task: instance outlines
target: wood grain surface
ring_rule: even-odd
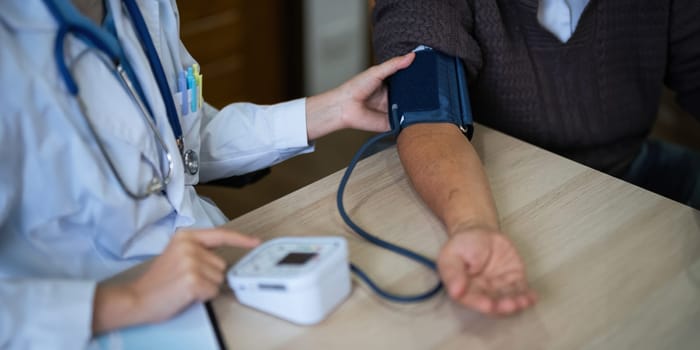
[[[354,280],[351,296],[322,323],[310,327],[298,326],[240,305],[228,288],[212,302],[228,349],[700,349],[700,212],[482,126],[472,140],[484,163],[493,190],[504,231],[512,238],[526,262],[529,280],[541,299],[533,309],[509,318],[491,318],[469,311],[450,301],[444,293],[420,304],[395,304],[379,299],[360,280]],[[437,279],[431,271],[363,241],[344,225],[336,209],[335,195],[342,172],[338,172],[228,223],[237,230],[265,238],[310,235],[342,235],[349,239],[350,259],[391,291],[407,293],[429,288]],[[397,157],[394,147],[360,162],[349,183],[345,199],[346,209],[360,226],[388,240],[435,258],[446,237],[444,229],[411,188]],[[238,250],[223,250],[231,264],[246,252]]]

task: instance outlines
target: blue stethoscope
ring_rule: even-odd
[[[83,115],[103,155],[106,159],[112,172],[121,186],[130,197],[137,199],[143,199],[154,193],[162,193],[173,176],[174,162],[162,136],[158,131],[153,113],[140,84],[117,38],[111,16],[108,16],[106,23],[110,31],[100,28],[76,10],[68,0],[44,0],[45,4],[59,24],[54,51],[56,64],[70,94],[77,98]],[[69,33],[82,41],[90,48],[77,57],[76,61],[85,54],[96,51],[100,59],[107,65],[112,67],[121,84],[127,91],[138,107],[144,120],[149,126],[163,152],[160,172],[153,166],[153,177],[145,187],[134,189],[128,187],[107,152],[86,112],[84,103],[79,96],[79,89],[66,62],[64,52],[64,42]],[[199,163],[197,153],[191,149],[185,150],[183,135],[177,112],[162,65],[141,13],[135,0],[123,0],[122,4],[130,15],[140,42],[147,56],[165,106],[170,126],[176,138],[176,143],[181,155],[186,172],[192,175],[198,173]],[[167,163],[167,170],[162,169],[163,163]]]

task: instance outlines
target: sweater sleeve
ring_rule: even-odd
[[[677,0],[672,2],[669,27],[669,37],[668,58],[666,72],[666,85],[677,93],[677,103],[686,111],[693,115],[696,119],[700,120],[700,19],[700,1],[694,0]]]
[[[407,53],[420,45],[426,45],[443,52],[462,58],[470,78],[475,78],[482,65],[482,57],[480,48],[473,35],[474,25],[474,18],[471,4],[466,0],[377,0],[373,13],[373,45],[377,59],[382,62],[392,57]]]

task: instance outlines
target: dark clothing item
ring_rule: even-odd
[[[627,172],[622,178],[629,182],[700,210],[700,161],[700,153],[666,142],[655,140],[649,140],[643,144],[642,150],[630,166]],[[696,176],[688,176],[694,174]]]
[[[592,0],[582,15],[576,31],[568,42],[564,45],[538,24],[536,16],[538,0],[377,0],[374,15],[374,47],[380,61],[405,53],[422,44],[462,58],[469,72],[471,101],[475,119],[481,123],[613,175],[623,176],[628,166],[637,155],[655,120],[663,82],[675,91],[681,107],[700,118],[700,0]]]

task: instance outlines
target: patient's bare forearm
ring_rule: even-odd
[[[499,230],[497,213],[489,185],[480,160],[469,140],[453,124],[433,124],[428,123],[413,125],[403,130],[397,141],[398,152],[403,165],[412,183],[425,202],[442,221],[450,234],[471,227],[478,227]]]

